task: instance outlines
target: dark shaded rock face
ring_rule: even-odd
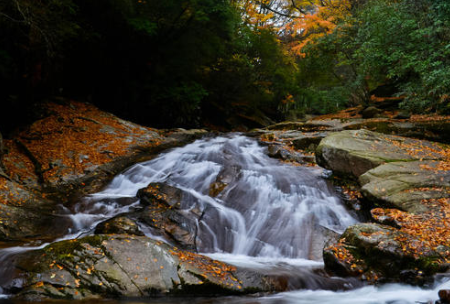
[[[269,291],[275,289],[273,282],[265,276],[236,268],[203,256],[183,251],[146,237],[118,235],[99,235],[82,239],[65,241],[52,244],[41,250],[22,254],[16,258],[16,266],[20,271],[20,279],[16,280],[15,297],[30,300],[40,300],[48,298],[59,299],[85,299],[99,296],[109,298],[117,296],[136,297],[162,295],[177,295],[188,294],[193,296],[239,294],[260,291]]]
[[[450,303],[450,290],[446,289],[442,289],[441,291],[440,289],[438,293],[439,297],[439,301],[437,303],[443,304],[447,304]]]
[[[4,149],[3,140],[2,134],[0,132],[0,168],[2,167],[1,163],[1,159],[3,152]]]
[[[321,132],[323,133],[306,133],[305,135],[294,138],[292,141],[294,148],[306,151],[315,151],[315,150],[320,143],[322,139],[326,137],[329,134]]]
[[[378,116],[382,111],[379,109],[373,106],[371,106],[366,108],[361,111],[361,114],[363,118],[374,118]]]
[[[141,203],[147,206],[137,215],[138,219],[153,228],[164,237],[175,242],[175,244],[181,248],[195,251],[197,248],[196,240],[197,232],[197,223],[203,213],[199,207],[190,209],[189,211],[183,210],[182,201],[189,202],[196,199],[190,194],[178,188],[161,183],[151,183],[145,188],[139,190],[137,195],[141,199]]]
[[[122,234],[142,236],[145,235],[139,229],[138,225],[132,220],[124,216],[120,216],[101,223],[96,227],[95,232],[97,234]]]
[[[411,118],[411,114],[410,113],[405,111],[402,111],[400,112],[393,118],[398,119],[407,119]]]

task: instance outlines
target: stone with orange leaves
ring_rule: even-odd
[[[120,234],[122,235],[99,235],[54,243],[40,250],[20,254],[15,258],[16,276],[22,284],[17,284],[10,290],[5,286],[6,291],[13,293],[13,297],[32,301],[55,298],[76,299],[87,299],[95,297],[109,298],[118,296],[133,297],[151,297],[165,295],[203,296],[241,294],[263,291],[271,291],[281,287],[270,277],[223,263],[198,254],[184,251],[147,237]]]

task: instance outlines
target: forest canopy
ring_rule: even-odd
[[[384,95],[403,97],[401,105],[405,110],[449,113],[450,73],[449,62],[450,42],[450,3],[444,0],[166,0],[9,0],[0,2],[0,71],[2,110],[0,116],[0,130],[10,130],[38,114],[34,106],[53,96],[85,100],[128,119],[155,127],[175,127],[216,126],[232,128],[243,124],[251,127],[279,120],[300,117],[305,114],[321,114],[356,105],[369,105],[372,93],[382,86]],[[7,124],[4,117],[14,118],[13,124]]]

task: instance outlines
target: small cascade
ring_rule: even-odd
[[[321,170],[283,164],[267,156],[264,149],[255,140],[239,135],[229,137],[219,137],[212,139],[202,140],[164,154],[150,161],[135,165],[116,177],[105,190],[90,197],[103,199],[95,204],[109,200],[125,199],[134,197],[139,189],[146,187],[150,183],[164,183],[178,188],[190,194],[193,199],[183,201],[181,208],[188,210],[197,207],[202,213],[202,217],[198,224],[198,250],[205,253],[228,253],[258,257],[320,259],[320,254],[314,253],[314,243],[323,239],[323,233],[342,233],[346,227],[357,222],[344,207],[334,192],[320,176]],[[214,193],[214,187],[219,188],[218,193]]]

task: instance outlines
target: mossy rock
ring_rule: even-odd
[[[420,239],[416,239],[412,236],[392,227],[373,223],[361,223],[350,227],[345,231],[337,245],[324,249],[324,260],[326,269],[333,273],[345,276],[355,276],[366,277],[370,274],[376,274],[382,281],[397,282],[402,281],[402,275],[406,272],[412,272],[417,273],[417,283],[423,282],[434,274],[448,269],[448,265],[443,261],[441,251],[428,248],[424,248],[418,247],[416,251],[405,250],[404,241],[420,243]],[[341,252],[345,250],[346,254],[341,255],[335,254],[337,249],[341,248]]]
[[[75,240],[64,241],[52,244],[43,249],[18,255],[15,264],[22,284],[11,290],[16,293],[14,297],[28,300],[57,299],[82,299],[94,297],[115,297],[119,296],[134,297],[165,295],[188,295],[195,296],[241,294],[258,291],[270,291],[277,288],[276,282],[267,276],[245,270],[239,270],[234,267],[207,257],[181,250],[163,243],[141,236],[111,235],[98,235]]]
[[[443,156],[439,152],[444,150],[434,143],[401,137],[386,135],[365,130],[359,130],[355,131],[344,131],[330,134],[322,140],[316,150],[316,159],[318,164],[339,174],[349,174],[358,177],[371,169],[385,163],[404,161],[423,160],[440,160]],[[436,152],[430,152],[423,149],[425,147]],[[409,153],[410,149],[415,149],[415,153]]]
[[[385,164],[371,170],[360,176],[359,181],[362,187],[361,191],[364,196],[379,206],[395,208],[415,214],[421,213],[429,211],[430,206],[423,204],[423,200],[450,198],[450,171],[438,170],[440,162],[436,161],[419,161],[410,162],[397,162]]]

